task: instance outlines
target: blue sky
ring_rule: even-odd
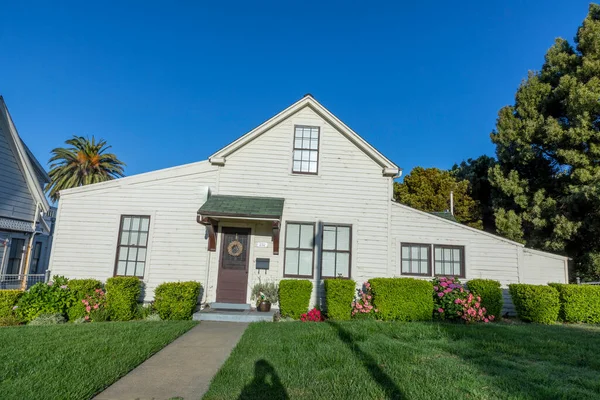
[[[494,155],[494,148],[489,139],[499,108],[513,102],[515,90],[530,69],[540,69],[545,52],[559,35],[571,41],[587,12],[589,1],[417,2],[380,4],[375,2],[179,2],[129,1],[119,2],[2,2],[0,88],[22,138],[44,165],[51,150],[73,135],[104,137],[127,166],[128,175],[202,160],[310,92],[316,99],[408,173],[415,166],[449,168],[456,162],[483,154]]]

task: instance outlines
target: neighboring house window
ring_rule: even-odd
[[[335,278],[337,277],[350,278],[351,252],[351,226],[345,225],[323,225],[322,247],[321,268],[321,278]]]
[[[126,215],[121,217],[121,224],[117,252],[117,257],[115,271],[115,276],[132,276],[143,277],[145,268],[150,217],[148,216],[138,216]]]
[[[431,246],[427,244],[401,243],[401,273],[408,275],[418,275],[431,276]]]
[[[24,249],[25,241],[24,239],[12,239],[11,241],[7,267],[6,272],[8,274],[19,274],[20,272],[21,263]]]
[[[319,135],[320,134],[319,127],[299,126],[295,126],[293,158],[293,173],[317,174],[318,170]]]
[[[36,242],[34,246],[32,261],[30,268],[30,273],[32,274],[36,274],[40,271],[38,271],[41,254],[42,243],[40,242]]]
[[[465,277],[465,273],[464,246],[434,245],[434,274],[437,276],[452,276]]]
[[[313,277],[314,249],[315,225],[312,223],[287,223],[286,228],[285,251],[285,256],[284,275],[298,277]]]

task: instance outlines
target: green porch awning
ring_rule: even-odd
[[[213,195],[199,208],[198,213],[202,218],[211,217],[222,217],[259,218],[279,220],[283,214],[284,198],[225,195]]]

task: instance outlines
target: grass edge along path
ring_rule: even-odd
[[[191,321],[164,321],[156,322],[136,321],[134,322],[115,322],[80,324],[66,324],[43,326],[24,326],[0,328],[0,378],[0,399],[22,399],[26,398],[45,399],[89,399],[110,385],[198,323]]]

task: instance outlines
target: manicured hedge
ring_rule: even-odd
[[[154,306],[163,320],[191,320],[194,313],[200,292],[201,286],[199,282],[190,281],[188,282],[169,282],[161,284],[155,289],[155,299]]]
[[[560,319],[566,322],[573,322],[600,323],[600,286],[550,283],[552,284],[548,284],[558,290],[560,302],[560,311],[559,315]]]
[[[96,289],[102,289],[103,287],[102,283],[98,280],[94,279],[73,279],[68,281],[67,285],[73,293],[74,299],[73,305],[67,310],[68,318],[70,321],[74,321],[85,316],[85,307],[81,301],[88,295],[92,295]]]
[[[378,311],[378,318],[385,320],[410,321],[426,321],[432,319],[433,307],[433,284],[428,281],[411,278],[376,278],[369,280],[373,294],[373,305]]]
[[[24,293],[20,290],[0,290],[0,318],[10,317],[14,315],[13,311],[13,307],[15,307],[19,299]]]
[[[509,284],[509,290],[511,297],[519,318],[525,321],[535,322],[545,324],[551,324],[557,321],[560,308],[559,295],[558,291],[554,287],[542,285],[518,284]]]
[[[354,280],[340,279],[326,279],[324,282],[326,306],[328,318],[334,320],[347,320],[351,319],[352,309],[352,301],[354,300],[356,288],[356,284]]]
[[[279,282],[279,296],[280,312],[283,317],[290,317],[294,319],[299,319],[302,314],[308,311],[312,289],[312,282],[305,280],[286,279]]]
[[[481,304],[486,310],[488,316],[492,315],[497,318],[500,318],[503,305],[503,296],[500,282],[494,280],[484,279],[474,279],[467,282],[468,289],[475,295],[481,297]]]
[[[114,321],[128,321],[135,317],[137,302],[141,292],[141,287],[142,283],[140,279],[135,277],[112,277],[107,280],[106,285],[106,296],[110,319]]]

